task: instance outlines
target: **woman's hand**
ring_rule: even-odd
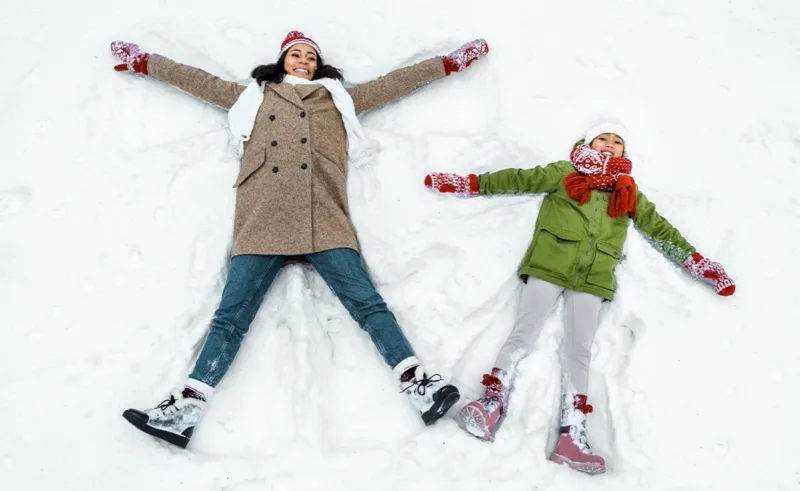
[[[733,294],[735,290],[735,285],[732,279],[726,273],[720,264],[709,260],[697,252],[684,262],[684,267],[692,276],[701,281],[711,284],[714,288],[717,294],[723,296],[729,296]]]
[[[142,74],[148,75],[147,66],[150,55],[146,52],[142,52],[137,44],[121,41],[113,41],[110,46],[111,50],[115,57],[119,59],[122,63],[113,68],[118,71],[130,71]]]
[[[477,175],[471,174],[464,176],[448,173],[431,173],[426,176],[424,182],[425,186],[441,193],[452,193],[458,196],[468,197],[478,195],[479,191]]]
[[[445,73],[448,77],[452,72],[459,72],[470,66],[471,63],[488,53],[489,49],[488,45],[484,39],[480,38],[466,44],[449,54],[442,57]]]

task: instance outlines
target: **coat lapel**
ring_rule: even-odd
[[[274,91],[279,95],[290,102],[296,105],[300,108],[304,109],[303,104],[297,92],[294,87],[290,84],[278,84],[270,82],[266,86]]]
[[[316,91],[325,88],[320,84],[301,84],[295,86],[295,89],[300,98],[304,100],[310,96],[310,95]]]

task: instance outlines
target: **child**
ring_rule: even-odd
[[[657,213],[654,204],[638,191],[631,175],[632,163],[627,157],[627,130],[621,125],[607,120],[592,127],[570,153],[571,161],[560,161],[531,169],[507,169],[478,176],[435,173],[426,176],[425,185],[440,192],[466,196],[519,193],[547,193],[540,210],[533,240],[522,262],[520,274],[525,283],[515,326],[501,349],[491,373],[484,375],[482,383],[486,388],[483,397],[466,405],[458,415],[467,432],[485,440],[492,440],[506,410],[518,362],[530,352],[551,308],[561,294],[565,296],[565,325],[560,441],[550,459],[587,473],[605,473],[605,460],[591,452],[586,439],[586,415],[593,410],[587,401],[588,376],[592,342],[599,323],[601,302],[612,299],[615,288],[614,268],[620,260],[630,218],[652,244],[666,256],[682,265],[692,276],[713,286],[717,294],[727,296],[734,293],[735,285],[720,265],[705,258],[665,219]]]

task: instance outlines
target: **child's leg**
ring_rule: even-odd
[[[466,431],[484,440],[492,440],[501,423],[505,413],[509,394],[518,362],[530,353],[533,345],[540,333],[546,319],[557,299],[564,288],[535,278],[529,278],[522,291],[518,316],[512,332],[501,349],[492,373],[484,375],[482,383],[486,388],[483,397],[464,406],[458,416]]]
[[[563,463],[577,470],[593,474],[605,472],[605,462],[602,457],[594,454],[588,444],[586,433],[586,415],[592,412],[592,407],[587,402],[588,377],[591,358],[591,347],[599,322],[599,315],[603,299],[594,295],[568,290],[565,294],[565,333],[563,343],[563,377],[560,437],[556,448],[550,458],[556,462]]]
[[[567,290],[565,294],[565,331],[563,345],[564,365],[563,369],[566,379],[576,393],[586,395],[588,388],[588,379],[591,357],[591,347],[599,322],[599,317],[603,299],[591,294]]]
[[[494,367],[504,370],[509,376],[513,374],[519,361],[530,353],[559,295],[564,291],[563,287],[529,276],[527,283],[523,286],[518,313],[514,328],[499,353]]]

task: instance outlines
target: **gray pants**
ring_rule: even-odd
[[[559,296],[563,293],[565,298],[565,333],[562,346],[563,352],[563,368],[565,379],[570,382],[578,394],[587,394],[589,367],[591,359],[591,347],[599,322],[599,316],[603,299],[597,296],[564,288],[530,276],[522,291],[519,311],[513,330],[500,351],[495,366],[504,370],[513,378],[518,362],[529,354]]]

